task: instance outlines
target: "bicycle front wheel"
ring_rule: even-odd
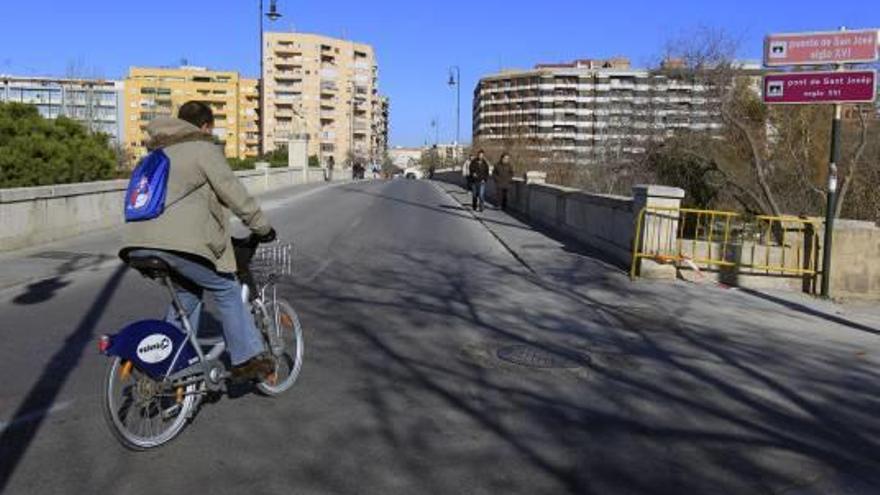
[[[268,379],[258,383],[257,387],[262,393],[272,396],[276,396],[290,389],[296,381],[302,368],[304,348],[303,332],[299,317],[291,305],[282,300],[267,303],[266,308],[271,323],[268,332],[275,332],[273,340],[281,344],[275,353],[276,365],[274,374]]]

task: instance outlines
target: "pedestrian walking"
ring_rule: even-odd
[[[462,165],[462,175],[465,181],[467,190],[469,193],[472,189],[471,179],[470,172],[470,164],[476,159],[476,155],[472,153]]]
[[[485,193],[486,183],[490,174],[490,166],[485,157],[485,152],[481,149],[477,155],[476,159],[471,161],[469,167],[469,174],[471,186],[472,200],[472,208],[476,211],[483,211],[485,202]]]
[[[509,190],[511,186],[514,173],[509,153],[503,153],[498,163],[494,168],[492,173],[495,184],[496,194],[496,200],[501,210],[507,210],[508,198]]]

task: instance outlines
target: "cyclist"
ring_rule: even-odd
[[[230,168],[220,147],[215,144],[213,137],[214,117],[211,109],[206,103],[191,101],[180,107],[177,118],[161,117],[155,119],[148,125],[149,149],[163,149],[171,164],[167,185],[166,210],[153,220],[125,223],[124,246],[119,255],[125,262],[132,257],[154,256],[163,260],[174,270],[178,296],[188,315],[194,329],[198,328],[199,315],[195,313],[205,291],[211,293],[221,317],[223,332],[231,359],[233,376],[242,379],[259,379],[274,372],[274,360],[266,351],[253,319],[241,298],[241,283],[235,278],[236,266],[231,240],[228,209],[238,216],[260,242],[271,242],[277,235],[257,203]],[[166,319],[183,327],[173,308],[169,308]]]

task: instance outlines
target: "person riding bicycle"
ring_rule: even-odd
[[[235,275],[237,267],[231,242],[229,210],[242,220],[260,242],[271,242],[277,235],[258,204],[231,169],[221,149],[213,140],[214,115],[210,107],[203,102],[191,101],[180,107],[177,118],[161,117],[154,119],[147,127],[149,150],[162,148],[171,164],[167,185],[166,210],[153,220],[125,223],[124,244],[119,256],[126,262],[131,258],[156,256],[173,268],[178,296],[188,315],[194,329],[198,329],[200,302],[205,291],[211,293],[221,317],[223,332],[231,360],[233,376],[244,379],[260,378],[274,372],[274,360],[266,350],[253,318],[242,299],[242,287]],[[169,308],[166,319],[182,327],[173,308]]]

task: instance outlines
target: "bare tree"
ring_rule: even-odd
[[[668,71],[670,77],[688,78],[708,88],[708,111],[721,125],[717,132],[678,132],[672,138],[676,145],[666,147],[666,152],[681,154],[683,160],[692,160],[707,171],[707,179],[723,184],[724,196],[731,198],[747,211],[776,215],[787,213],[819,214],[826,200],[824,185],[829,153],[831,111],[829,106],[767,106],[760,99],[761,71],[744,67],[735,61],[739,41],[724,31],[704,28],[669,43],[666,56],[681,61],[679,68]],[[864,158],[868,143],[880,137],[871,131],[869,108],[849,108],[854,117],[844,125],[844,148],[840,189],[835,211],[839,215],[843,210],[845,200]]]

